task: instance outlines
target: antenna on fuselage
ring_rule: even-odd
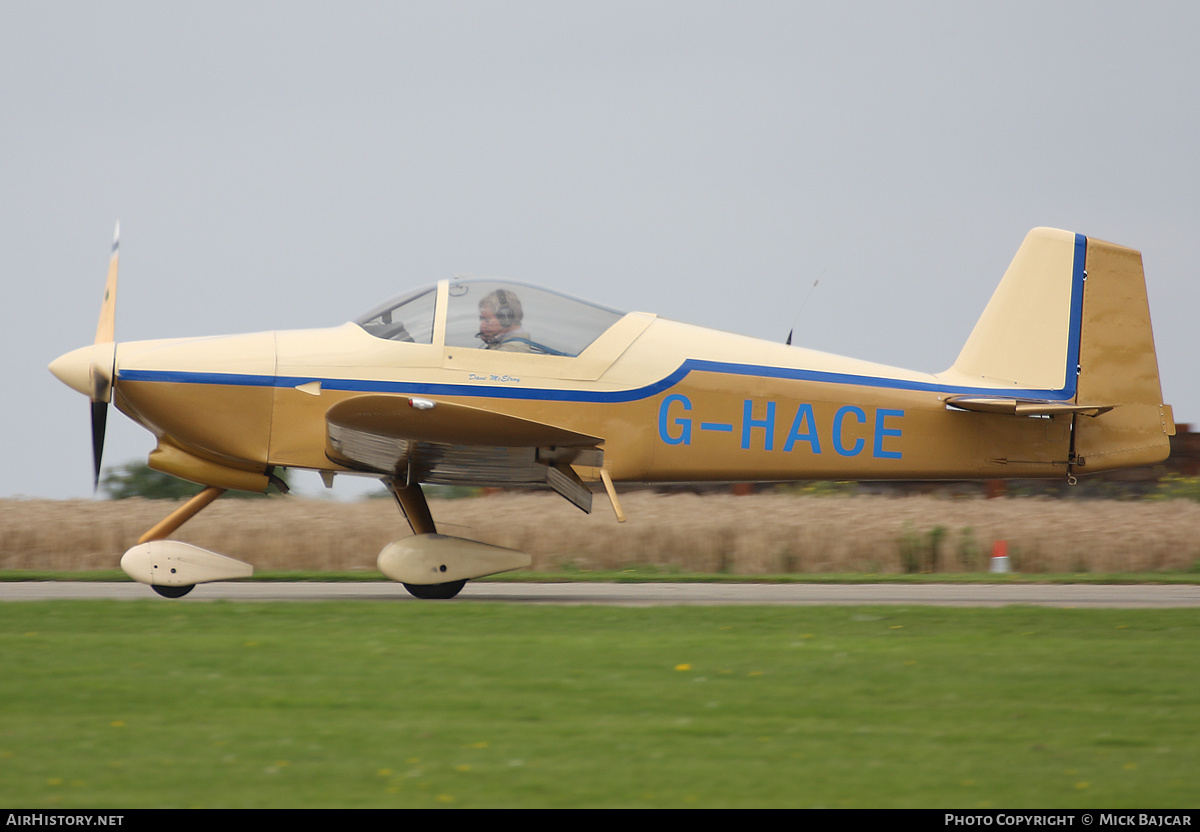
[[[789,330],[785,344],[791,346],[795,326],[799,319],[807,303],[813,292],[819,283],[820,276],[814,282],[806,294],[793,320],[792,326]],[[821,276],[824,276],[826,270],[822,270]]]

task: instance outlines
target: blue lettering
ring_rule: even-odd
[[[886,429],[885,422],[886,417],[903,417],[905,411],[890,409],[877,409],[874,435],[874,458],[900,459],[903,454],[899,451],[884,451],[883,446],[884,437],[900,437],[902,432],[899,428]]]
[[[878,459],[901,459],[903,455],[894,442],[902,437],[904,429],[895,422],[905,416],[905,410],[880,408],[872,410],[873,425],[869,422],[866,409],[855,405],[843,405],[834,414],[831,433],[834,449],[841,456],[853,457],[863,453],[870,437],[872,456]],[[673,394],[662,399],[658,414],[658,431],[660,440],[669,445],[691,445],[695,428],[704,432],[737,433],[735,424],[697,420],[692,417],[693,406],[688,396]],[[750,450],[755,429],[763,430],[762,450],[774,451],[777,405],[776,401],[764,401],[765,411],[761,418],[754,417],[757,403],[754,399],[744,399],[741,429],[741,449]],[[812,454],[822,454],[822,447],[814,405],[810,403],[799,403],[783,446],[783,452],[792,452],[799,443],[807,443]],[[857,423],[859,428],[849,427],[847,421]],[[508,376],[502,380],[520,381]]]
[[[752,418],[753,406],[753,400],[744,400],[741,448],[749,450],[751,430],[756,427],[765,429],[765,436],[764,449],[768,451],[773,450],[773,442],[775,411],[776,404],[773,400],[766,403],[766,415],[764,419],[758,420]]]
[[[814,417],[813,409],[811,404],[801,404],[799,408],[784,446],[784,452],[790,452],[798,441],[810,443],[811,453],[820,454],[821,450]],[[807,422],[808,428],[807,432],[801,433],[801,427]]]
[[[833,439],[835,450],[842,456],[857,456],[863,449],[865,442],[863,438],[857,438],[852,446],[848,448],[844,444],[842,434],[843,421],[847,414],[854,414],[858,423],[866,424],[866,414],[862,409],[856,406],[848,405],[840,408],[835,415],[833,425]]]
[[[674,445],[682,444],[690,446],[692,419],[679,417],[669,421],[669,410],[671,405],[676,402],[681,403],[683,412],[691,412],[691,401],[685,396],[676,394],[666,397],[660,406],[658,425],[660,439],[667,444]],[[679,428],[678,434],[673,435],[668,431],[669,426]]]

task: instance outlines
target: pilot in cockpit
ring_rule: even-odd
[[[504,289],[498,289],[485,296],[479,303],[479,331],[476,336],[482,340],[484,349],[518,352],[532,352],[532,344],[527,333],[521,329],[523,310],[519,299],[514,292]]]

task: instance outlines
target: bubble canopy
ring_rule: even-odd
[[[624,313],[553,291],[501,279],[480,278],[445,281],[395,298],[369,311],[354,322],[368,333],[381,339],[434,345],[435,333],[444,330],[444,346],[459,348],[496,349],[536,354],[573,357],[578,355],[622,317]]]

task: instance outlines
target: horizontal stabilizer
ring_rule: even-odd
[[[1050,416],[1058,414],[1076,414],[1094,417],[1112,410],[1115,405],[1093,405],[1064,402],[988,396],[952,396],[946,400],[946,404],[962,410],[977,412],[1024,416]]]

